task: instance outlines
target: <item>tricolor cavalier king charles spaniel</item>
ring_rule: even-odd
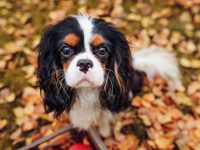
[[[38,46],[39,51],[38,62],[38,71],[39,85],[44,94],[44,105],[47,112],[54,112],[56,117],[57,117],[66,110],[69,114],[70,120],[73,126],[82,129],[86,129],[92,126],[97,125],[102,136],[108,136],[110,133],[110,124],[113,114],[124,110],[130,105],[132,98],[140,92],[143,84],[144,72],[150,80],[159,75],[167,79],[170,79],[172,86],[178,86],[181,84],[179,78],[179,72],[175,58],[173,55],[166,51],[158,48],[148,48],[135,52],[131,52],[128,42],[125,35],[108,23],[101,19],[94,18],[84,15],[69,17],[52,26],[45,31]]]

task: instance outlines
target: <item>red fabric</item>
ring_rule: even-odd
[[[93,150],[91,146],[82,144],[80,143],[78,143],[73,145],[68,149],[71,150]]]

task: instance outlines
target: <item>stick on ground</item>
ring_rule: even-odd
[[[72,128],[69,124],[69,126],[64,127],[56,131],[52,134],[41,138],[34,142],[30,144],[20,148],[17,150],[28,150],[34,148],[43,143],[47,141],[52,139],[57,136],[72,129]],[[89,137],[92,142],[94,146],[97,150],[107,150],[107,149],[100,137],[97,133],[93,128],[90,128],[88,131],[88,133]]]
[[[43,143],[61,134],[65,132],[70,130],[72,127],[71,126],[68,126],[64,127],[47,136],[43,137],[32,143],[23,147],[22,147],[17,150],[28,150],[34,148]]]

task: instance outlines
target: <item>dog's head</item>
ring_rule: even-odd
[[[55,111],[55,115],[58,116],[65,110],[69,111],[76,98],[76,91],[80,88],[91,88],[98,89],[99,96],[97,95],[103,108],[107,109],[113,112],[117,112],[124,109],[129,105],[131,97],[130,96],[130,92],[132,92],[133,84],[133,69],[131,65],[132,61],[129,46],[127,40],[124,35],[110,24],[100,19],[91,18],[87,16],[77,16],[73,17],[69,17],[49,28],[45,31],[38,46],[39,50],[38,65],[38,75],[40,87],[44,93],[44,99],[45,107],[48,112]]]

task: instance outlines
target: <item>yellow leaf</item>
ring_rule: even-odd
[[[34,128],[34,124],[29,120],[30,121],[25,122],[23,126],[23,130],[25,131],[30,130]]]
[[[196,138],[200,139],[200,128],[196,128],[198,129],[195,129],[193,133],[194,133],[195,137],[198,137]]]
[[[12,91],[11,93],[10,90],[6,88],[4,90],[3,88],[0,92],[0,104],[5,103],[13,102],[15,99],[15,95]]]
[[[180,59],[180,63],[183,67],[190,68],[192,65],[191,61],[188,59],[183,57]]]
[[[6,61],[4,60],[0,60],[0,70],[3,70],[4,69],[6,65]]]
[[[132,13],[128,15],[127,18],[129,20],[140,21],[141,20],[141,16],[140,16],[136,14]]]
[[[44,136],[47,136],[53,133],[53,130],[52,129],[48,129]]]
[[[150,126],[152,124],[149,118],[150,117],[148,117],[145,115],[140,115],[140,117],[143,121],[146,126]]]
[[[15,109],[13,110],[16,117],[19,118],[23,117],[24,115],[24,111],[22,107],[15,107],[17,108],[13,108]]]
[[[120,141],[119,148],[122,150],[136,150],[138,146],[138,142],[139,142],[137,138],[135,136],[129,135],[125,137],[127,138],[125,139]]]
[[[26,116],[22,116],[24,117],[17,117],[16,120],[15,120],[17,125],[20,126],[24,125],[24,123],[29,122],[29,118]]]
[[[194,59],[192,59],[191,62],[191,66],[192,68],[196,68],[196,69],[200,68],[200,60]]]
[[[199,90],[200,90],[200,82],[197,82],[195,81],[191,83],[190,84],[188,87],[187,93],[190,95],[193,94]]]
[[[26,143],[25,141],[26,145],[33,143],[32,142],[32,138],[26,138]]]
[[[36,69],[34,66],[31,65],[27,66],[26,66],[21,69],[26,72],[26,78],[28,78],[34,75],[34,73]]]
[[[8,121],[5,119],[1,120],[0,121],[0,129],[2,129],[7,125]]]
[[[172,137],[158,137],[155,141],[155,142],[159,149],[169,149],[173,143],[173,141]]]
[[[180,139],[176,141],[176,143],[179,149],[182,150],[189,150],[191,149],[187,146],[187,142],[186,144],[183,140]]]
[[[33,113],[34,109],[34,108],[33,104],[27,104],[25,108],[24,109],[24,114],[29,115],[31,115]]]
[[[176,99],[176,103],[179,104],[183,104],[187,105],[192,106],[191,98],[182,93],[177,93],[176,97],[177,95]]]
[[[182,36],[180,32],[172,32],[172,37],[171,35],[170,41],[174,44],[178,44],[180,41],[182,37]]]
[[[65,11],[61,10],[54,10],[56,11],[51,11],[49,14],[49,18],[52,20],[56,22],[63,19],[65,16]]]
[[[13,53],[17,51],[16,46],[14,42],[7,42],[9,43],[5,43],[4,46],[4,48],[7,49],[3,51],[6,52],[4,53],[9,52]]]

